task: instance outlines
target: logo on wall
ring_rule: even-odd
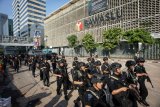
[[[80,21],[79,20],[76,24],[76,30],[79,31],[83,30],[83,23]]]

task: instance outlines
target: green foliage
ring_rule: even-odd
[[[160,44],[160,38],[156,38],[158,39],[155,39],[155,43],[158,44]]]
[[[142,43],[153,44],[154,43],[154,39],[149,32],[144,29],[136,28],[137,29],[130,30],[125,32],[124,35],[123,35],[126,40],[128,40],[129,43],[136,43],[141,42]]]
[[[119,44],[120,40],[122,37],[122,29],[120,28],[114,28],[107,30],[103,32],[103,41],[102,46],[105,50],[106,49],[110,50],[114,48]]]
[[[94,40],[92,36],[92,35],[87,33],[82,40],[82,43],[88,54],[90,52],[91,53],[96,49],[97,45]]]
[[[72,36],[68,36],[67,38],[69,45],[69,47],[73,48],[77,46],[77,40],[78,42],[77,37],[76,35],[70,35]]]

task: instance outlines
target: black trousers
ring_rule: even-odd
[[[54,72],[56,68],[56,63],[52,63],[52,67],[53,71]]]
[[[63,84],[64,95],[67,96],[67,79],[63,78],[57,78],[57,93],[60,93],[61,87]]]
[[[40,80],[43,80],[43,72],[44,71],[40,70]]]
[[[75,101],[77,102],[81,101],[82,105],[82,107],[85,107],[84,101],[84,97],[85,89],[84,88],[80,88],[79,87],[78,92],[79,95]]]
[[[138,80],[140,87],[139,89],[141,97],[142,97],[142,100],[146,100],[146,98],[148,95],[148,91],[145,85],[145,79],[141,78],[143,79],[138,79]]]
[[[31,69],[31,64],[29,64],[29,72]]]
[[[19,72],[19,66],[18,65],[14,65],[14,68],[16,72]]]
[[[34,78],[35,76],[35,68],[32,68],[32,74]]]
[[[49,83],[49,73],[46,73],[44,70],[43,73],[43,83],[46,87],[47,84],[48,87]]]

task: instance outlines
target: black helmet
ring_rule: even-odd
[[[98,60],[99,61],[94,62],[95,66],[100,66],[101,64],[102,63]]]
[[[83,62],[79,62],[79,68],[82,68],[80,67],[87,65]]]
[[[107,61],[108,59],[108,57],[104,57],[103,60],[103,61]]]
[[[136,64],[136,62],[131,60],[128,60],[125,65],[127,67],[131,66],[135,66]]]
[[[94,84],[94,83],[103,82],[104,78],[104,76],[100,74],[94,74],[92,78],[91,79],[91,83]]]
[[[145,62],[145,59],[143,57],[139,57],[137,60],[137,62]]]
[[[115,62],[111,64],[111,68],[114,72],[115,70],[115,69],[123,67],[122,66],[120,63],[116,62]]]
[[[74,61],[78,60],[78,57],[74,57]]]

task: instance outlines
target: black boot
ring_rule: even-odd
[[[75,103],[74,107],[79,107],[79,102],[80,101],[74,100],[74,105]]]
[[[69,99],[67,95],[65,95],[65,100],[67,100],[68,102]]]
[[[62,94],[58,91],[57,90],[57,95],[61,95]]]

